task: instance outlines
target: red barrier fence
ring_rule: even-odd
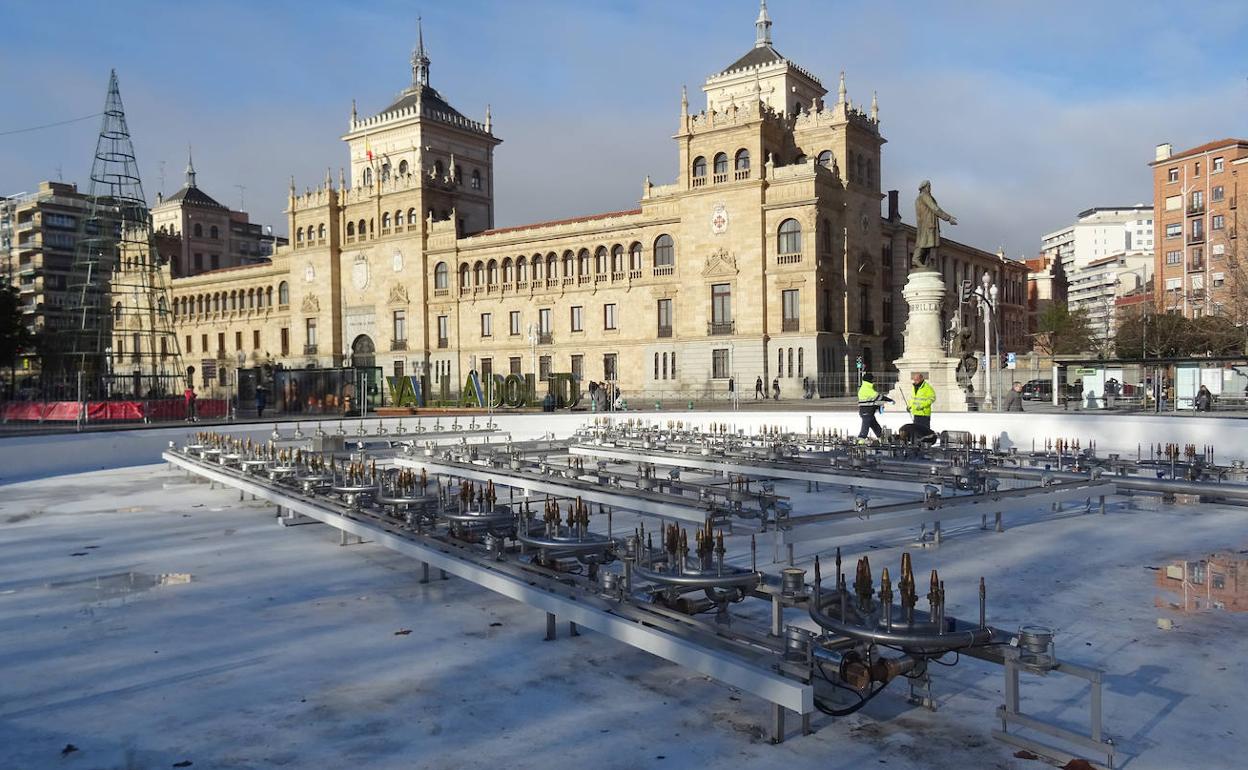
[[[157,400],[129,401],[95,401],[83,403],[71,401],[47,402],[13,402],[0,405],[0,419],[4,422],[76,422],[85,406],[86,422],[123,422],[184,420],[187,416],[185,401],[181,398]],[[225,399],[198,399],[196,403],[197,416],[201,418],[220,418],[226,416],[228,407]]]

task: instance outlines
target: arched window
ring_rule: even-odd
[[[358,221],[357,228],[357,232],[360,238],[364,239],[366,235],[366,221],[362,219]]]
[[[279,305],[288,305],[290,300],[289,297],[289,288],[286,281],[279,282],[278,293],[278,301]]]
[[[778,348],[777,375],[779,377],[784,377],[784,348],[780,348]]]
[[[642,245],[638,242],[634,242],[629,249],[629,271],[640,271],[642,268]]]
[[[822,222],[822,251],[829,256],[833,251],[833,235],[831,223],[826,217]]]
[[[446,262],[440,262],[435,266],[434,279],[434,289],[445,289],[449,288],[449,270]]]
[[[706,176],[707,169],[707,165],[705,157],[699,156],[694,159],[692,166],[692,173],[694,178],[701,178]]]
[[[676,352],[673,351],[671,354],[671,366],[670,370],[671,376],[675,380],[677,372],[676,363]]]
[[[407,176],[409,169],[409,165],[407,160],[401,160],[398,166],[398,172],[399,176]]]
[[[363,186],[371,186],[373,181],[372,168],[366,167],[363,172]]]
[[[381,168],[380,178],[382,182],[389,181],[390,175],[391,167],[389,163],[384,163]]]
[[[414,225],[417,223],[418,217],[417,213],[414,207],[408,209],[407,214],[407,221],[409,225]]]
[[[198,238],[203,236],[203,228],[201,224],[197,223],[193,226],[193,235]]]
[[[505,284],[511,284],[514,279],[513,262],[511,258],[507,256],[502,263],[502,282]]]
[[[793,378],[794,374],[794,353],[793,348],[789,347],[788,350],[788,376]]]
[[[248,298],[248,309],[256,309],[256,293],[254,289],[249,289],[247,294]]]
[[[595,250],[594,261],[594,268],[596,274],[601,274],[607,271],[607,258],[608,252],[605,246],[600,246]]]
[[[554,252],[549,252],[546,257],[546,277],[547,281],[556,279],[558,277],[557,270],[557,258]],[[570,259],[570,251],[569,253],[569,261]]]
[[[479,286],[483,285],[485,276],[484,263],[478,260],[474,266],[473,273],[474,285]]]
[[[454,183],[462,185],[463,174],[462,173],[462,167],[458,163],[454,167]]]
[[[383,230],[389,229],[391,221],[390,213],[386,212],[382,214],[382,226]]]
[[[717,175],[726,174],[728,171],[728,156],[724,153],[720,152],[715,155],[714,160],[714,173]]]
[[[566,279],[574,276],[575,272],[575,268],[573,252],[569,250],[564,252],[563,259],[563,272],[562,277]]]
[[[824,150],[817,155],[817,164],[831,170],[832,164],[832,152],[829,150]]]
[[[265,295],[265,303],[266,307],[271,307],[273,303],[273,289],[271,286],[266,288]]]
[[[459,273],[459,287],[461,291],[470,288],[470,269],[467,263],[460,264]]]
[[[349,237],[355,237],[355,226],[354,222],[348,222],[346,228],[346,235]]]
[[[786,219],[780,225],[778,235],[777,254],[784,255],[800,254],[802,250],[801,241],[801,225],[794,219]]]
[[[326,225],[322,222],[318,227],[318,238],[323,240],[326,235]]]
[[[581,249],[578,255],[578,275],[585,276],[589,275],[590,271],[590,252],[586,249]]]
[[[402,210],[400,210],[395,212],[394,219],[396,230],[404,225],[404,214]]]
[[[527,280],[527,265],[525,256],[519,256],[516,261],[516,281],[523,282]]]
[[[494,258],[488,261],[487,270],[487,285],[496,285],[498,282],[498,263]]]
[[[665,351],[661,356],[662,366],[661,373],[662,371],[662,379],[668,379],[668,355]]]
[[[797,351],[797,377],[804,377],[804,348],[799,347]]]
[[[535,283],[544,279],[544,264],[541,255],[534,255],[531,265],[532,269],[532,277]]]
[[[444,168],[442,162],[439,160],[435,162],[434,169],[435,179],[441,180],[444,174]]]
[[[741,148],[735,155],[735,171],[748,171],[750,168],[750,153],[748,149]]]
[[[654,355],[653,376],[653,379],[658,380],[659,376],[660,354],[656,352]]]
[[[304,236],[304,232],[303,228],[296,228],[296,243],[302,243]]]
[[[471,189],[478,190],[482,189],[482,178],[479,170],[474,169],[471,176]]]
[[[612,247],[611,256],[611,271],[614,273],[623,272],[624,268],[624,249],[622,245],[618,244]]]
[[[674,265],[674,242],[670,235],[666,234],[662,234],[655,240],[654,245],[653,265],[655,268],[664,267],[669,267]]]
[[[368,221],[368,230],[370,237],[372,236],[375,231],[375,221],[372,217]]]

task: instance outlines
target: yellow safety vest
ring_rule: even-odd
[[[863,381],[859,387],[857,397],[859,406],[873,405],[879,400],[879,396],[872,382]]]
[[[922,384],[913,390],[913,395],[911,401],[911,414],[915,416],[930,416],[932,412],[932,405],[936,398],[935,390],[928,380],[924,380]]]

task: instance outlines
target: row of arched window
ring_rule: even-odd
[[[674,351],[670,353],[654,353],[654,368],[653,379],[658,380],[676,379],[677,375],[676,354]]]
[[[273,305],[274,295],[274,287],[265,287],[253,288],[175,297],[173,301],[174,317],[202,316],[206,314],[242,310],[262,309]],[[281,281],[277,288],[278,306],[289,305],[289,288],[287,282]]]
[[[865,155],[849,150],[848,161],[843,171],[848,181],[870,185],[875,184],[875,170],[874,161]],[[737,180],[749,178],[750,156],[748,149],[742,148],[735,153],[732,160],[733,179]],[[725,152],[719,152],[712,157],[711,168],[715,182],[727,181],[729,172],[730,158]],[[708,169],[708,162],[706,156],[696,156],[692,163],[693,187],[705,185]],[[831,150],[824,150],[816,155],[816,162],[823,167],[831,169],[837,164]],[[807,155],[799,153],[794,159],[794,163],[801,164],[807,162]]]
[[[381,217],[380,236],[403,232],[405,226],[409,227],[417,225],[419,214],[416,208],[412,207],[405,211],[401,209],[392,212],[384,212]],[[355,242],[356,238],[361,241],[378,237],[375,218],[347,221],[345,225],[345,235],[348,243]],[[295,248],[317,245],[326,238],[326,227],[324,223],[295,229]],[[430,218],[435,217],[435,210],[431,207],[427,213]],[[449,212],[443,212],[444,219],[449,216]]]
[[[310,225],[305,228],[296,228],[295,236],[296,246],[305,244],[310,245],[318,240],[323,241],[326,236],[326,225],[322,223],[317,226]]]
[[[634,241],[626,250],[623,244],[616,244],[609,248],[602,244],[592,252],[587,248],[564,251],[561,256],[553,252],[513,258],[479,260],[472,264],[465,262],[458,266],[459,290],[464,292],[483,287],[490,288],[500,285],[521,287],[529,281],[551,283],[559,280],[586,283],[590,281],[623,280],[626,275],[639,278],[643,267],[643,245]],[[662,234],[653,241],[651,265],[657,275],[670,274],[675,266],[675,242],[669,234]],[[438,262],[434,269],[434,291],[448,292],[450,288],[450,268],[446,262]]]
[[[199,223],[195,223],[192,228],[193,236],[197,238],[204,238],[204,229],[203,225]],[[219,228],[215,225],[213,225],[208,228],[209,238],[216,240],[219,239]]]
[[[378,172],[378,176],[381,182],[389,181],[392,175],[392,165],[387,162],[382,164]],[[473,169],[470,178],[471,189],[478,190],[482,189],[482,176],[479,169]],[[373,168],[365,167],[362,173],[362,186],[372,186],[374,179]],[[397,166],[397,172],[396,179],[409,176],[410,168],[407,160],[401,160]],[[457,163],[453,168],[453,175],[450,181],[454,184],[462,186],[463,180],[462,167]],[[432,175],[434,179],[442,179],[444,174],[444,166],[439,159],[433,166]]]
[[[733,178],[738,180],[749,178],[750,164],[750,153],[748,149],[742,148],[735,153],[732,160],[733,172]],[[729,172],[730,157],[722,151],[713,156],[711,167],[715,182],[727,181]],[[705,184],[708,169],[706,156],[697,156],[693,161],[692,166],[693,186],[701,186]]]

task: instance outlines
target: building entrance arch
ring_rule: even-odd
[[[356,368],[370,368],[375,366],[375,346],[373,340],[367,335],[359,335],[352,343],[351,348],[352,362],[352,366]]]

